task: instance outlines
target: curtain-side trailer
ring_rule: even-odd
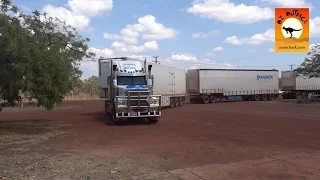
[[[303,96],[305,96],[310,93],[318,94],[319,96],[320,92],[320,78],[310,78],[299,75],[294,71],[282,71],[281,74],[281,85],[280,90],[284,91],[282,97],[285,99],[291,99],[300,98]]]
[[[279,70],[262,70],[240,69],[190,69],[187,76],[188,80],[187,91],[190,97],[190,103],[197,103],[199,102],[204,103],[214,103],[224,98],[226,99],[230,99],[235,96],[240,98],[245,101],[252,100],[256,101],[261,100],[271,100],[279,96]]]

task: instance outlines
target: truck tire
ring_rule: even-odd
[[[216,103],[217,101],[217,97],[213,95],[211,95],[210,98],[210,103]]]
[[[268,100],[268,96],[266,94],[262,94],[264,95],[261,95],[261,100],[264,101]]]
[[[179,100],[179,106],[182,106],[184,102],[184,101],[182,97],[180,97]]]
[[[296,100],[297,99],[301,99],[301,93],[300,92],[296,92],[295,95]]]
[[[179,106],[179,99],[180,98],[176,97],[174,99],[174,106],[177,107]]]
[[[202,100],[203,104],[207,104],[211,101],[210,100],[209,96],[205,95],[202,97]]]
[[[149,123],[150,123],[154,124],[159,122],[160,118],[161,117],[151,117],[147,118]]]
[[[173,108],[175,103],[174,98],[172,96],[170,99],[170,108]]]
[[[260,100],[260,96],[258,95],[254,95],[254,99],[255,101],[259,101]]]
[[[275,98],[274,94],[269,94],[268,99],[269,100],[274,100]]]
[[[197,103],[197,99],[195,98],[190,98],[190,103],[195,104]]]

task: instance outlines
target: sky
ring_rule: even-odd
[[[18,6],[21,11],[28,13],[36,9],[63,20],[68,24],[76,28],[81,35],[90,39],[89,50],[96,53],[97,57],[106,57],[128,56],[140,59],[154,60],[153,56],[157,56],[161,64],[187,69],[192,68],[229,68],[252,69],[267,69],[290,70],[292,64],[294,69],[302,62],[307,53],[281,53],[273,52],[274,46],[274,7],[310,7],[310,44],[316,44],[320,42],[320,0],[314,0],[206,0],[13,0],[14,4]],[[81,63],[82,78],[87,78],[93,75],[98,75],[98,63],[86,60]]]

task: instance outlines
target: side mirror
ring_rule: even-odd
[[[113,81],[113,86],[116,87],[117,85],[117,80],[115,78]]]
[[[152,86],[152,79],[148,79],[148,86]]]
[[[151,71],[152,67],[152,65],[148,65],[148,71]]]
[[[117,67],[117,65],[113,65],[113,71],[116,71]]]

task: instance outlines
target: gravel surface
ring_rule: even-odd
[[[162,120],[157,124],[149,124],[144,121],[130,121],[119,126],[107,126],[103,108],[103,101],[95,100],[91,101],[77,101],[67,102],[63,108],[59,108],[53,111],[38,110],[20,111],[5,111],[0,113],[0,179],[86,179],[181,179],[180,175],[168,172],[195,167],[221,167],[221,173],[226,173],[233,167],[233,177],[237,177],[237,174],[249,178],[252,173],[252,169],[242,169],[246,162],[253,160],[258,162],[262,159],[301,152],[320,150],[320,115],[318,104],[299,104],[279,101],[265,102],[234,102],[210,104],[186,104],[182,107],[163,110]],[[270,170],[271,175],[265,173],[255,174],[254,179],[282,179],[288,177],[295,177],[292,169],[282,176],[281,171],[289,165],[281,164],[282,169],[274,169]],[[299,162],[299,165],[308,165],[307,160]]]

